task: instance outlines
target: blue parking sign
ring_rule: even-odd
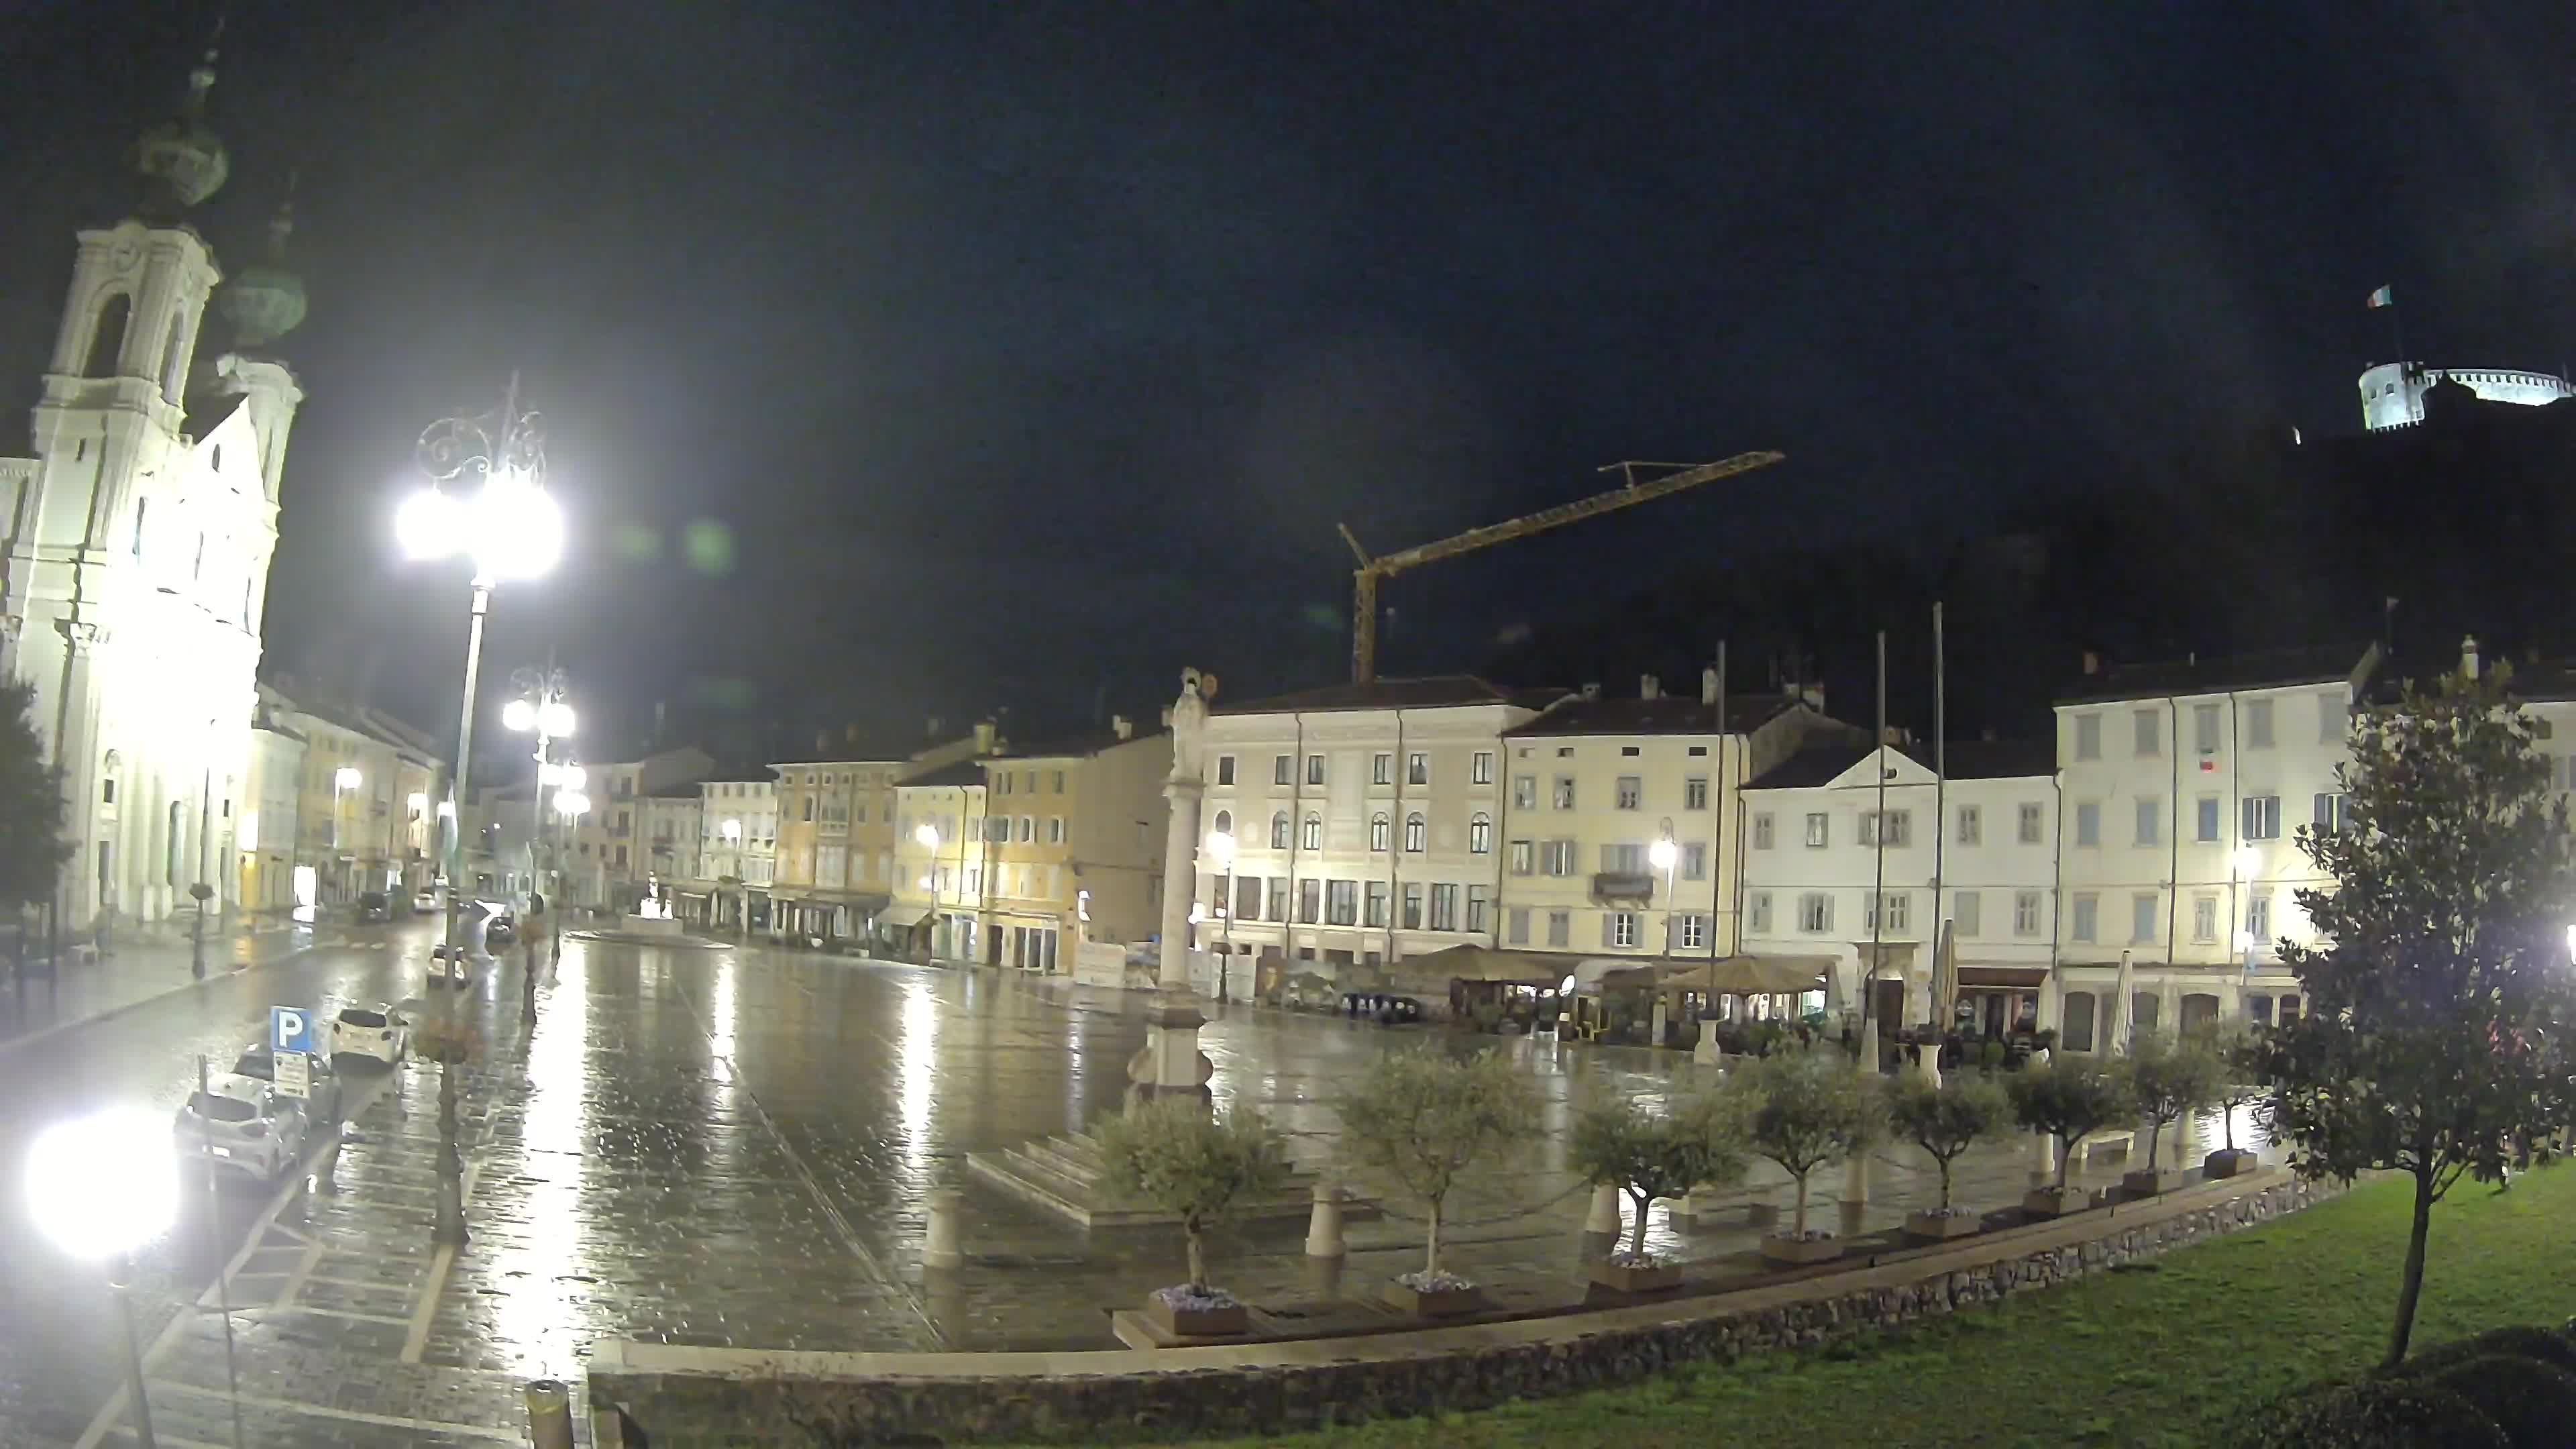
[[[311,1013],[302,1007],[273,1006],[271,1010],[271,1026],[269,1044],[274,1053],[309,1053],[313,1051]]]

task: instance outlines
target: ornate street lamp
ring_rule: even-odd
[[[552,782],[554,768],[550,758],[553,741],[574,735],[576,714],[565,700],[567,677],[561,668],[538,669],[523,667],[513,671],[510,682],[515,696],[503,709],[502,723],[509,731],[536,734],[537,787],[531,793],[531,831],[528,847],[530,909],[534,908],[541,873],[536,849],[545,825],[545,787]]]
[[[460,805],[466,796],[482,639],[492,591],[504,580],[530,580],[550,570],[561,552],[565,528],[560,509],[545,489],[545,461],[539,415],[520,408],[516,373],[499,408],[488,414],[440,419],[422,432],[416,459],[430,482],[402,505],[395,522],[403,552],[417,561],[463,556],[472,563],[468,645],[460,710],[460,735],[449,797]],[[441,1149],[435,1241],[461,1245],[466,1238],[461,1191],[461,1162],[455,1139],[454,1075],[444,1050],[440,1058]],[[448,838],[449,887],[444,939],[451,963],[457,950],[463,868],[461,827]],[[443,1010],[453,1026],[453,992]]]
[[[176,1215],[179,1191],[178,1168],[165,1120],[142,1108],[120,1106],[48,1127],[31,1145],[26,1158],[27,1199],[31,1217],[42,1235],[71,1257],[109,1263],[108,1277],[123,1328],[127,1389],[134,1403],[136,1438],[147,1449],[155,1445],[130,1291],[133,1253],[169,1228]]]
[[[1230,831],[1211,831],[1204,847],[1223,875],[1224,884],[1219,911],[1223,923],[1217,999],[1221,1004],[1228,1001],[1231,952],[1231,922],[1234,893],[1233,870],[1236,853],[1236,840]]]

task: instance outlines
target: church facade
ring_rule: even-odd
[[[282,264],[288,217],[272,226],[270,258],[227,282],[211,248],[186,216],[225,180],[226,156],[202,115],[214,75],[212,54],[195,73],[184,112],[145,133],[133,155],[147,190],[132,216],[80,235],[56,341],[30,425],[31,458],[0,459],[6,550],[0,552],[0,669],[35,688],[35,722],[63,776],[67,835],[79,847],[57,890],[65,927],[82,930],[102,915],[150,922],[194,907],[189,887],[205,881],[228,907],[237,893],[233,838],[246,796],[265,586],[278,535],[282,465],[302,392],[291,369],[268,349],[303,317],[303,288]]]

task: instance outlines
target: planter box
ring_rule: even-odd
[[[1773,1235],[1764,1237],[1761,1243],[1761,1255],[1771,1262],[1792,1265],[1807,1265],[1834,1261],[1842,1255],[1844,1244],[1839,1238],[1803,1239]]]
[[[1248,1307],[1239,1303],[1228,1307],[1196,1309],[1176,1309],[1157,1296],[1149,1296],[1143,1311],[1149,1320],[1173,1335],[1187,1337],[1211,1337],[1245,1334],[1249,1328]]]
[[[2184,1185],[2185,1172],[2174,1168],[2142,1169],[2125,1173],[2122,1182],[2124,1192],[2130,1197],[2151,1197],[2174,1191]]]
[[[1431,1292],[1418,1290],[1400,1282],[1390,1281],[1386,1290],[1386,1301],[1401,1311],[1427,1318],[1454,1316],[1474,1312],[1486,1305],[1479,1288],[1471,1287]]]
[[[1904,1232],[1911,1237],[1932,1240],[1948,1240],[1974,1235],[1982,1230],[1982,1219],[1976,1214],[1942,1214],[1930,1212],[1909,1212],[1904,1223]]]
[[[1589,1264],[1588,1273],[1591,1282],[1622,1293],[1640,1294],[1671,1290],[1681,1285],[1680,1265],[1667,1263],[1648,1266],[1628,1266],[1604,1260]]]
[[[2254,1171],[2261,1165],[2258,1155],[2246,1149],[2222,1149],[2212,1152],[2205,1158],[2203,1169],[2205,1177],[2212,1180],[2224,1179]]]
[[[2025,1195],[2021,1205],[2026,1215],[2036,1218],[2052,1218],[2084,1211],[2093,1207],[2090,1191],[2071,1186],[2062,1193],[2056,1188],[2035,1189]]]

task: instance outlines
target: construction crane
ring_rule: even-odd
[[[1756,450],[1702,465],[1616,463],[1600,471],[1621,470],[1628,480],[1624,486],[1584,499],[1544,509],[1504,522],[1475,528],[1449,538],[1372,558],[1346,525],[1336,525],[1360,563],[1354,574],[1353,681],[1364,684],[1375,680],[1377,616],[1376,594],[1379,581],[1410,569],[1509,540],[1521,538],[1784,461],[1784,453]],[[1669,467],[1679,470],[1642,482],[1635,480],[1635,468]]]

